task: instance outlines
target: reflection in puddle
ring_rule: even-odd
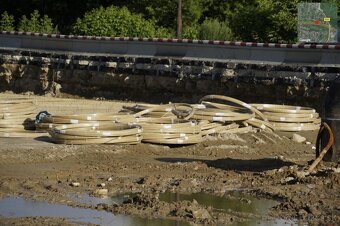
[[[188,226],[189,224],[183,222],[179,222],[170,220],[160,219],[146,219],[122,215],[115,215],[109,212],[87,209],[71,207],[66,205],[56,204],[52,204],[45,202],[38,202],[29,200],[25,200],[21,198],[8,197],[0,200],[0,216],[9,218],[28,217],[53,217],[66,218],[73,222],[83,222],[101,225],[130,226],[154,226],[159,225],[170,226],[183,225]]]
[[[195,199],[199,204],[212,207],[214,211],[219,212],[237,212],[249,214],[264,215],[268,212],[269,209],[279,204],[277,201],[265,199],[261,199],[235,191],[232,191],[227,193],[222,197],[209,194],[201,192],[199,193],[173,193],[169,192],[161,193],[159,197],[160,201],[170,202],[181,201],[185,200],[192,201]],[[291,221],[286,220],[278,219],[268,222],[262,220],[256,219],[250,219],[246,222],[238,222],[232,225],[246,226],[255,225],[294,225],[295,223]]]
[[[121,204],[125,201],[135,196],[135,194],[131,193],[132,194],[126,193],[128,194],[122,194],[111,196],[107,196],[97,197],[84,193],[80,194],[70,194],[69,197],[73,200],[80,203],[91,205],[95,206],[99,204],[106,204],[108,205]]]
[[[230,210],[240,212],[259,214],[264,214],[272,207],[279,204],[278,202],[272,200],[262,199],[258,199],[252,196],[247,195],[236,192],[232,192],[228,193],[224,196],[221,197],[204,193],[196,193],[188,194],[182,193],[178,194],[178,193],[165,192],[165,193],[160,194],[159,200],[169,202],[184,200],[192,201],[194,199],[199,203],[206,206],[211,206],[217,211],[228,211]]]

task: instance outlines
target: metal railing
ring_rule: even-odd
[[[137,38],[104,37],[86,36],[60,35],[54,35],[25,32],[0,32],[0,49],[40,51],[72,54],[81,55],[95,55],[143,58],[167,58],[192,61],[229,62],[252,64],[275,65],[300,66],[321,67],[331,67],[340,68],[340,44],[285,44],[263,43],[200,40],[178,39],[159,39]]]

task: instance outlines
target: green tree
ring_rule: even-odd
[[[121,0],[112,4],[123,7],[127,7],[131,12],[143,14],[145,18],[150,20],[155,21],[156,25],[170,29],[175,31],[177,23],[176,24],[177,12],[177,0]],[[182,5],[183,31],[186,26],[191,27],[199,24],[200,19],[204,10],[203,5],[204,0],[183,0]]]
[[[33,32],[48,33],[52,33],[54,29],[53,28],[53,24],[51,19],[46,15],[45,14],[42,18],[40,15],[38,10],[34,10],[34,12],[29,16],[31,16],[29,20],[24,14],[21,18],[18,24],[18,31]]]
[[[170,36],[170,34],[164,27],[156,28],[154,21],[144,19],[141,14],[132,14],[126,7],[120,8],[113,6],[105,8],[101,7],[86,13],[82,19],[78,18],[76,22],[73,27],[73,33],[83,35],[111,36],[119,36],[142,37],[156,37],[156,35],[161,35],[164,37]]]
[[[13,15],[9,15],[6,10],[1,16],[0,25],[0,31],[12,31],[16,30],[14,28],[14,21],[15,23],[14,17]]]
[[[228,16],[229,17],[230,25],[236,39],[240,39],[244,41],[271,42],[295,42],[297,35],[296,27],[297,19],[297,4],[300,0],[252,0],[247,3],[249,4],[237,5],[233,13]]]
[[[185,26],[183,29],[182,34],[182,38],[189,39],[199,39],[199,26],[197,25],[193,25],[195,26]]]
[[[216,19],[206,19],[201,25],[199,28],[199,39],[216,40],[228,40],[232,39],[232,32],[229,26],[226,22],[221,22]]]

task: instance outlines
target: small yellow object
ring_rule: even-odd
[[[325,17],[324,20],[325,22],[329,22],[330,20],[330,18],[329,17]]]

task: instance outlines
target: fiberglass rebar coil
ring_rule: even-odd
[[[193,144],[198,143],[202,141],[201,127],[195,122],[185,119],[191,117],[193,113],[193,107],[188,104],[177,103],[175,104],[157,105],[149,106],[145,106],[141,107],[137,105],[129,109],[134,112],[133,116],[136,117],[136,124],[142,126],[143,130],[142,137],[144,142],[162,144]],[[155,114],[156,111],[159,114]]]
[[[35,137],[38,135],[32,132],[35,128],[33,120],[35,116],[35,108],[32,100],[28,98],[12,98],[10,99],[0,100],[0,137]]]
[[[135,144],[140,143],[142,138],[141,136],[142,130],[140,126],[136,125],[131,125],[119,123],[111,124],[96,122],[94,123],[80,123],[76,124],[60,125],[55,127],[49,131],[52,138],[55,143],[69,144],[73,144],[77,145],[82,144]]]
[[[56,143],[73,144],[93,144],[106,143],[111,144],[115,143],[130,144],[137,143],[141,141],[145,142],[161,144],[193,144],[201,142],[204,137],[220,135],[232,133],[244,133],[256,130],[262,130],[270,132],[275,130],[282,131],[292,131],[311,130],[318,129],[320,121],[319,116],[314,109],[308,108],[282,105],[262,104],[255,104],[251,105],[234,98],[220,95],[207,95],[202,98],[199,104],[176,103],[172,103],[160,105],[150,104],[140,104],[133,106],[124,106],[120,113],[106,114],[49,115],[43,118],[37,127],[47,129]]]
[[[128,123],[133,122],[136,120],[133,116],[125,114],[108,114],[99,113],[95,114],[88,114],[66,115],[49,115],[41,119],[41,122],[36,125],[37,128],[41,130],[45,130],[47,131],[56,127],[60,125],[89,123],[95,123],[100,122],[105,124],[124,123]]]
[[[321,120],[318,113],[316,113],[316,110],[312,108],[296,106],[285,105],[263,104],[250,104],[255,108],[263,113],[263,114],[268,120],[276,131],[287,131],[292,132],[314,130],[318,130],[320,126]]]
[[[174,119],[165,118],[156,120],[140,123],[138,124],[142,126],[143,130],[142,137],[143,135],[143,142],[162,144],[193,144],[198,143],[202,141],[201,127],[195,122],[183,119]]]
[[[209,130],[207,133],[210,134],[210,132],[223,133],[231,133],[251,131],[253,127],[272,132],[273,128],[264,115],[256,109],[248,104],[241,101],[237,99],[225,96],[219,95],[208,95],[203,97],[200,101],[201,102],[200,109],[196,109],[192,117],[193,119],[202,120],[207,120],[213,123],[222,123],[222,125],[227,126],[224,130],[222,128],[214,129]],[[217,103],[206,100],[215,100],[222,101],[225,103]],[[239,127],[235,128],[227,124],[237,125]],[[261,119],[255,119],[255,116],[259,117]]]

